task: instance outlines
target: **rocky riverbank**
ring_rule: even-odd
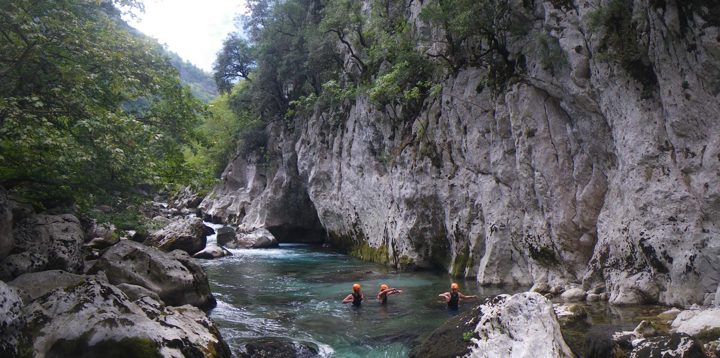
[[[72,214],[53,215],[37,213],[7,197],[4,191],[0,191],[0,248],[0,297],[0,353],[3,357],[50,356],[66,357],[104,355],[184,357],[191,356],[230,357],[231,353],[216,327],[203,310],[215,305],[205,272],[188,254],[203,250],[208,232],[200,219],[178,217],[168,221],[166,226],[150,234],[144,244],[132,240],[144,241],[142,235],[116,230],[112,225],[81,221]]]

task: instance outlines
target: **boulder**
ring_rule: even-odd
[[[97,238],[101,238],[109,240],[113,237],[117,237],[116,228],[112,223],[105,223],[99,224],[94,219],[89,225],[89,227],[86,232],[86,241],[88,242]]]
[[[230,353],[217,328],[203,312],[193,306],[167,307],[150,298],[144,297],[133,302],[119,289],[107,283],[91,279],[79,285],[56,291],[37,300],[23,310],[23,315],[26,319],[19,349],[34,356],[65,357],[125,356],[176,357],[230,357]]]
[[[284,338],[274,337],[268,337],[266,338],[260,338],[251,340],[245,343],[245,351],[239,353],[239,357],[244,358],[267,357],[300,358],[305,358],[320,357],[318,347],[311,343],[299,342]]]
[[[705,358],[708,356],[704,353],[701,345],[689,335],[676,333],[669,336],[664,336],[651,338],[640,341],[633,349],[629,356],[631,358]]]
[[[0,187],[0,260],[6,257],[11,251],[14,245],[13,232],[12,233],[13,223],[13,218],[11,205],[8,200],[7,195],[4,189]]]
[[[14,253],[5,258],[0,264],[0,279],[9,280],[25,273],[56,269],[72,272],[81,272],[83,267],[81,247],[84,241],[84,234],[80,222],[75,216],[68,214],[64,215],[33,215],[16,223],[13,232],[15,242]]]
[[[84,245],[85,246],[91,249],[101,250],[111,246],[119,242],[120,238],[115,235],[108,237],[96,237],[94,238]]]
[[[233,254],[225,248],[212,244],[208,244],[204,249],[197,253],[193,255],[193,258],[202,259],[215,259],[227,256],[231,256]]]
[[[90,273],[104,271],[110,283],[117,285],[124,283],[142,286],[157,294],[166,304],[174,306],[189,304],[204,308],[213,306],[215,301],[210,291],[207,276],[202,268],[186,253],[178,250],[168,253],[128,240],[124,240],[109,248],[88,272]]]
[[[21,290],[23,299],[27,304],[35,300],[56,289],[76,285],[84,281],[87,277],[59,270],[51,270],[32,273],[27,273],[19,276],[7,284]]]
[[[17,355],[17,350],[19,329],[22,327],[23,323],[21,312],[23,306],[23,302],[17,289],[0,281],[0,356],[5,357],[12,357]]]
[[[710,308],[712,309],[698,310],[687,310],[679,313],[672,323],[671,328],[673,332],[687,334],[692,336],[705,335],[711,335],[714,331],[716,336],[720,336],[720,308]]]
[[[198,207],[204,198],[196,193],[188,186],[183,189],[182,191],[177,194],[173,202],[173,206],[177,208],[182,208],[193,209]]]
[[[587,312],[583,306],[579,304],[571,303],[572,304],[557,305],[553,305],[554,310],[557,316],[561,323],[568,323],[577,322],[583,320],[587,318]]]
[[[150,234],[148,238],[145,242],[146,245],[156,247],[167,252],[174,250],[183,250],[190,254],[193,254],[205,248],[207,235],[206,228],[201,219],[192,217],[180,219],[172,222],[163,228]]]
[[[570,302],[583,301],[585,298],[586,294],[584,290],[580,288],[572,288],[567,290],[561,294],[561,299],[562,297],[563,301]]]
[[[231,227],[225,226],[226,227],[222,227],[217,230],[217,236],[216,240],[218,245],[223,246],[229,242],[235,239],[236,234],[235,230]]]
[[[410,357],[454,357],[458,356],[475,357],[575,357],[563,339],[559,323],[553,310],[552,303],[540,294],[532,292],[527,292],[514,295],[501,295],[486,299],[485,303],[468,312],[452,318],[435,331],[420,345],[411,352]]]
[[[234,240],[226,243],[225,246],[229,248],[261,248],[278,247],[278,240],[266,228],[258,228],[248,233],[238,232]]]
[[[162,303],[162,301],[158,295],[154,292],[149,290],[144,287],[132,284],[123,283],[115,286],[118,288],[124,293],[125,293],[130,300],[134,301],[139,299],[143,297],[149,297],[154,300]]]

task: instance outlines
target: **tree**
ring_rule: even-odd
[[[180,82],[157,43],[135,33],[120,18],[120,11],[113,5],[134,5],[134,0],[106,1],[84,0],[16,0],[6,3],[0,11],[0,185],[23,195],[37,204],[49,206],[74,203],[89,205],[120,192],[126,193],[139,183],[162,184],[184,178],[182,155],[178,156],[179,146],[191,140],[203,107]]]
[[[252,53],[252,49],[248,42],[237,33],[232,33],[224,40],[222,50],[217,54],[217,59],[214,65],[214,77],[218,88],[221,92],[228,93],[232,88],[234,83],[241,78],[249,81],[249,76],[250,72],[254,66],[254,59]]]

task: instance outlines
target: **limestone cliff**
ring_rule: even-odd
[[[240,156],[225,171],[223,182],[200,206],[206,214],[250,227],[265,226],[290,236],[297,228],[315,234],[326,231],[325,241],[363,258],[401,267],[442,267],[455,275],[473,277],[483,284],[511,284],[607,290],[611,304],[654,302],[681,305],[713,302],[720,277],[720,28],[698,14],[689,14],[675,1],[634,0],[632,16],[643,57],[644,80],[608,56],[599,55],[603,32],[589,29],[590,16],[607,0],[535,1],[532,28],[545,30],[559,53],[551,65],[543,51],[527,51],[523,77],[498,95],[483,87],[485,72],[480,68],[467,68],[447,77],[439,94],[426,100],[420,113],[408,123],[398,121],[360,96],[347,112],[322,113],[269,127],[269,147],[275,158],[265,163]],[[509,46],[530,49],[538,40],[526,35]],[[415,22],[421,4],[413,0],[407,14]]]

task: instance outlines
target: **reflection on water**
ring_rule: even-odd
[[[447,290],[451,280],[446,274],[422,272],[395,272],[384,267],[312,246],[296,244],[282,244],[279,248],[256,250],[231,250],[233,256],[217,260],[202,262],[210,278],[212,289],[218,300],[218,306],[209,314],[220,326],[224,337],[235,351],[243,345],[244,339],[269,336],[285,337],[317,344],[324,356],[351,357],[407,357],[409,351],[419,338],[429,333],[447,319],[448,313],[437,295]],[[360,310],[340,303],[356,281],[362,284],[365,300]],[[403,289],[403,294],[391,296],[387,305],[381,305],[374,299],[382,282]],[[501,293],[498,289],[481,288],[474,282],[459,281],[464,293],[486,296]]]

